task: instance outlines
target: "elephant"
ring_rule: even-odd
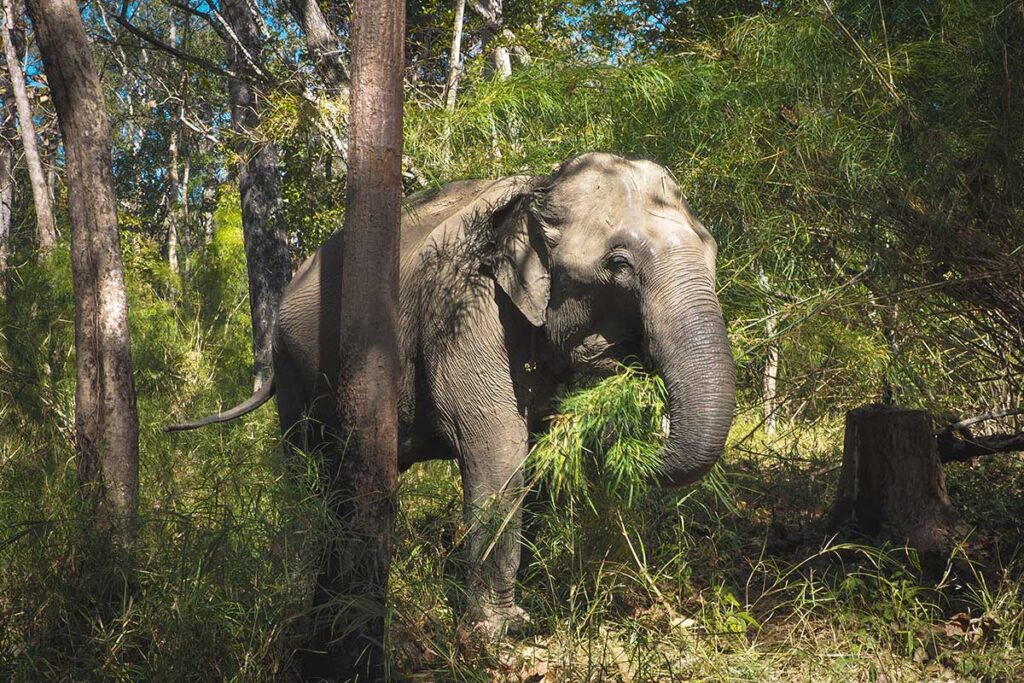
[[[716,295],[716,241],[693,213],[671,173],[657,163],[594,152],[571,158],[550,175],[457,181],[413,196],[404,202],[400,241],[399,351],[400,355],[399,468],[438,458],[457,459],[463,487],[469,561],[467,620],[492,635],[521,627],[529,618],[515,602],[515,579],[520,560],[521,495],[531,434],[542,427],[557,389],[575,376],[612,373],[627,358],[641,359],[664,379],[668,397],[668,426],[661,454],[660,484],[673,487],[689,485],[709,470],[722,455],[734,411],[735,369],[722,311]],[[281,428],[292,444],[309,450],[338,437],[335,391],[342,310],[339,298],[343,231],[335,234],[297,271],[281,298],[274,336],[273,375],[250,399],[230,410],[168,430],[186,429],[236,419],[276,396]],[[493,531],[495,515],[501,517],[497,539]]]

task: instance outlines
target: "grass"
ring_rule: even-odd
[[[418,465],[402,476],[392,578],[391,651],[396,679],[419,681],[673,681],[1024,680],[1024,489],[1024,461],[1017,455],[946,467],[950,493],[964,526],[964,537],[938,578],[922,579],[913,552],[865,539],[834,537],[824,522],[838,474],[841,416],[818,412],[768,434],[759,426],[759,408],[744,390],[725,460],[702,484],[679,492],[652,488],[644,480],[659,446],[664,395],[659,382],[629,370],[568,394],[531,458],[519,596],[534,621],[528,634],[487,653],[460,637],[464,527],[457,470],[447,461]],[[245,361],[249,326],[237,316],[245,287],[225,288],[203,317],[187,301],[173,308],[137,282],[133,290],[133,321],[142,426],[142,494],[139,545],[133,558],[121,558],[89,536],[79,520],[69,420],[73,387],[70,323],[57,299],[36,299],[34,318],[18,311],[1,320],[0,472],[0,680],[283,680],[293,675],[292,655],[304,632],[316,553],[325,535],[324,506],[314,492],[318,463],[308,458],[283,459],[270,408],[238,424],[170,437],[159,430],[165,422],[231,403],[246,392]],[[25,364],[35,357],[46,373],[17,375],[4,368]]]
[[[462,652],[452,642],[456,616],[441,597],[452,588],[442,566],[455,554],[460,520],[448,496],[437,497],[433,482],[444,479],[443,465],[410,475],[417,485],[406,489],[402,515],[449,531],[425,541],[416,535],[401,535],[398,610],[430,616],[418,621],[405,619],[398,643],[417,643],[401,661],[404,670],[425,680],[540,680],[614,680],[657,681],[690,680],[1019,680],[1024,674],[1024,592],[1020,533],[1013,514],[1021,506],[1021,461],[1014,458],[949,469],[950,490],[969,532],[938,579],[922,580],[913,550],[833,536],[823,521],[837,473],[818,474],[836,462],[840,425],[832,422],[807,430],[798,425],[770,437],[758,431],[741,444],[752,424],[739,423],[717,483],[679,494],[652,490],[632,500],[565,496],[532,505],[527,524],[528,563],[521,573],[522,602],[534,617],[534,633],[491,661]],[[627,406],[636,404],[638,378],[626,375],[562,404],[582,411],[609,400],[610,387],[618,385]],[[569,411],[553,431],[587,416]],[[984,496],[992,476],[1001,482],[998,496]],[[562,476],[553,464],[545,460],[546,475]]]
[[[548,494],[529,501],[520,595],[534,619],[531,633],[495,652],[483,653],[459,639],[463,527],[457,471],[450,462],[420,465],[403,476],[392,587],[392,650],[397,676],[403,680],[605,680],[656,681],[687,680],[1017,680],[1024,675],[1024,561],[1021,557],[1022,462],[1013,456],[948,469],[949,487],[969,532],[939,581],[920,580],[911,551],[831,536],[823,522],[837,473],[820,474],[838,461],[839,424],[791,425],[769,436],[741,416],[716,477],[690,491],[670,492],[644,487],[640,477],[625,484],[608,465],[608,433],[593,411],[607,413],[614,428],[644,425],[634,436],[644,449],[656,444],[662,401],[657,383],[630,371],[567,397],[549,435],[540,441],[531,472]],[[242,425],[171,440],[157,431],[165,405],[143,401],[143,514],[139,550],[130,579],[111,580],[110,557],[77,526],[69,448],[58,441],[44,457],[26,446],[32,438],[5,439],[0,460],[4,529],[0,557],[0,676],[6,680],[277,680],[289,674],[291,652],[300,637],[323,511],[313,491],[315,462],[282,462],[269,410]]]

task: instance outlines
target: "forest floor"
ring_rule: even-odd
[[[527,516],[527,551],[521,576],[521,601],[533,617],[532,630],[487,656],[458,636],[456,613],[451,610],[458,575],[445,566],[460,528],[455,470],[442,462],[406,474],[397,567],[394,634],[400,672],[409,680],[604,681],[817,681],[1024,680],[1024,528],[1024,458],[1013,456],[946,468],[951,497],[961,516],[962,541],[948,557],[921,568],[917,555],[902,547],[833,533],[827,529],[827,514],[838,474],[840,427],[836,424],[767,436],[737,427],[723,469],[725,488],[706,486],[690,493],[653,492],[631,509],[554,509],[536,501]]]
[[[813,681],[1024,680],[1024,458],[1004,456],[946,468],[950,493],[963,524],[964,538],[946,563],[927,576],[904,548],[830,533],[825,520],[838,473],[841,424],[793,425],[771,437],[739,421],[720,473],[688,492],[649,491],[630,506],[530,499],[519,600],[532,616],[530,630],[490,651],[461,636],[463,525],[457,471],[451,462],[418,465],[401,477],[391,624],[394,678],[412,681]],[[130,578],[111,580],[111,557],[90,543],[75,520],[71,449],[33,449],[31,434],[10,435],[0,446],[0,520],[0,680],[287,680],[302,630],[322,507],[314,492],[315,467],[304,461],[283,462],[269,409],[242,425],[170,438],[158,431],[172,409],[145,403],[142,519],[139,547]]]

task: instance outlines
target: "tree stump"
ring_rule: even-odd
[[[882,408],[870,406],[848,411],[846,418],[843,462],[836,502],[831,510],[830,520],[833,528],[852,524],[862,532],[874,536],[882,535],[907,544],[923,553],[947,553],[954,537],[955,513],[946,490],[944,473],[939,458],[930,416],[926,411],[897,408]]]

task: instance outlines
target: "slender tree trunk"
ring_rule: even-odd
[[[182,171],[180,181],[180,191],[179,210],[180,214],[179,231],[179,238],[181,246],[182,264],[181,274],[182,278],[188,278],[187,261],[191,243],[191,235],[189,227],[190,214],[189,209],[189,198],[191,167],[191,146],[187,130],[180,130],[180,136],[181,148],[179,152],[182,162]]]
[[[179,210],[178,206],[180,193],[178,170],[179,159],[178,148],[178,129],[173,123],[169,134],[168,149],[169,156],[167,173],[168,177],[167,198],[168,204],[166,238],[166,246],[168,262],[172,275],[176,276],[179,272],[179,245],[178,224]]]
[[[178,168],[179,162],[179,125],[177,119],[173,118],[170,122],[168,145],[167,192],[166,247],[168,262],[173,278],[179,275],[179,199],[180,193]],[[177,21],[174,11],[169,13],[169,44],[176,47],[177,39]],[[177,288],[172,285],[172,292]]]
[[[763,381],[763,397],[765,420],[765,429],[770,435],[776,431],[778,413],[777,386],[777,380],[779,369],[780,350],[778,341],[775,337],[777,330],[776,319],[777,313],[774,306],[770,306],[766,323],[766,333],[768,338],[767,355]]]
[[[45,161],[46,183],[51,206],[55,205],[57,193],[57,175],[58,159],[60,155],[60,144],[58,139],[51,145],[47,147],[44,151],[43,157]]]
[[[332,662],[330,674],[336,680],[376,681],[385,677],[386,603],[397,472],[398,380],[397,322],[398,318],[398,255],[402,177],[402,83],[405,3],[401,0],[354,3],[352,23],[352,88],[347,207],[343,237],[341,296],[343,310],[338,403],[343,429],[343,448],[333,496],[340,519],[351,531],[346,548],[329,560],[320,585],[322,592],[332,591],[358,597],[374,607],[331,620],[316,636],[318,640],[328,635],[328,660]]]
[[[764,421],[764,426],[767,433],[771,434],[776,431],[778,406],[777,395],[777,380],[779,369],[779,360],[780,354],[779,341],[776,337],[777,331],[777,309],[771,297],[771,288],[767,277],[762,269],[759,273],[759,281],[765,297],[768,302],[767,309],[766,323],[767,356],[762,380]]]
[[[307,49],[315,67],[330,95],[335,96],[348,97],[351,85],[340,50],[337,36],[324,17],[317,0],[289,0],[289,6],[294,17],[302,29],[306,39]]]
[[[127,318],[127,303],[118,227],[108,119],[100,83],[77,4],[72,0],[27,0],[57,114],[65,150],[71,237],[72,274],[75,297],[75,340],[77,371],[75,410],[77,462],[79,477],[87,496],[93,501],[97,527],[111,532],[123,545],[131,541],[138,496],[138,424]]]
[[[0,30],[12,89],[17,108],[26,165],[28,170],[36,215],[37,233],[37,243],[42,251],[48,251],[54,247],[58,238],[50,194],[42,166],[37,144],[35,127],[26,87],[23,68],[13,38],[15,27],[15,14],[12,0],[3,0],[5,17]]]
[[[455,109],[458,85],[462,70],[462,63],[461,48],[464,18],[465,0],[456,0],[453,37],[449,57],[449,71],[445,94],[445,106],[450,113]]]
[[[3,119],[0,123],[0,296],[5,293],[6,279],[4,275],[10,251],[10,244],[12,221],[14,146],[17,135],[13,105],[13,98],[9,93],[9,89],[4,87],[4,106]]]
[[[503,10],[503,0],[483,0],[483,2],[473,1],[473,7],[484,20],[484,26],[481,32],[481,52],[487,53],[491,73],[500,80],[506,79],[512,75],[511,61],[508,48],[503,45],[490,48],[493,41],[499,37],[507,37],[511,34],[504,29]]]
[[[255,388],[259,388],[272,374],[272,336],[281,295],[290,277],[290,263],[280,195],[279,160],[276,144],[252,139],[252,130],[258,125],[262,98],[250,81],[232,77],[229,86],[233,128],[239,137],[239,177],[243,230],[247,263],[253,334]],[[261,59],[262,36],[251,5],[245,0],[224,0],[223,5],[224,13],[240,44],[227,44],[228,62],[231,69],[240,74],[254,75],[252,65],[243,52],[257,62]]]

